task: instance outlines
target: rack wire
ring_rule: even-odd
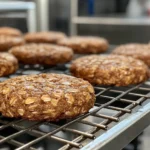
[[[107,131],[117,124],[126,117],[133,114],[132,113],[140,108],[142,103],[147,101],[150,97],[150,81],[141,84],[124,87],[102,86],[96,86],[94,87],[96,95],[96,101],[95,105],[89,112],[78,117],[73,119],[58,121],[60,122],[33,122],[22,119],[11,119],[0,116],[0,145],[4,144],[5,145],[9,145],[15,149],[20,150],[24,149],[28,149],[35,150],[42,146],[44,147],[47,144],[43,144],[46,140],[50,144],[53,150],[56,149],[65,150],[73,148],[77,148],[77,149],[81,148],[85,146],[96,138],[100,136]],[[32,74],[36,74],[45,72],[48,73],[52,72],[69,74],[69,69],[68,71],[69,63],[64,65],[59,65],[55,67],[46,67],[39,65],[32,65],[34,66],[27,65],[20,65],[20,69],[14,74],[7,77],[0,78],[0,81],[16,76],[21,75]],[[89,142],[83,142],[87,140]]]

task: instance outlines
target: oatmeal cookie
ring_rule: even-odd
[[[40,121],[38,120],[57,121],[63,119],[72,118],[85,113],[89,111],[89,109],[93,107],[95,101],[95,97],[94,90],[90,83],[81,79],[66,75],[60,74],[39,74],[40,75],[17,76],[19,77],[12,78],[0,83],[0,110],[3,116],[9,117],[13,117],[17,118],[20,117],[31,120],[35,120]]]
[[[0,56],[0,76],[4,76],[14,73],[18,68],[18,62],[16,58],[11,54],[7,53],[2,53],[1,51]]]
[[[121,45],[115,48],[113,52],[113,54],[128,56],[132,56],[132,57],[142,60],[144,62],[150,67],[150,45],[146,44],[139,44],[133,43],[131,44],[127,44]]]
[[[0,35],[4,35],[15,36],[22,36],[22,35],[21,31],[15,28],[9,27],[0,27]]]
[[[94,55],[90,55],[92,56],[87,56],[79,58],[74,61],[73,62],[70,69],[71,72],[74,76],[82,78],[89,81],[89,82],[93,84],[110,85],[121,86],[125,86],[142,82],[148,79],[149,75],[149,71],[147,65],[144,64],[141,60],[135,59],[131,57],[127,57],[119,55],[100,55],[102,56]]]
[[[16,46],[24,44],[24,41],[22,37],[17,37],[5,35],[0,35],[0,51],[7,51],[14,46]]]
[[[109,45],[107,40],[103,38],[97,37],[88,37],[77,36],[75,37],[65,38],[61,40],[59,40],[57,44],[60,45],[69,47],[73,49],[75,53],[79,53],[83,54],[90,53],[99,53],[104,52],[108,49],[108,45]]]
[[[63,33],[61,32],[57,32],[51,31],[49,32],[41,32],[31,33],[27,33],[24,37],[26,42],[29,43],[57,43],[57,41],[61,39],[66,37],[67,36]]]
[[[60,63],[64,63],[69,61],[71,60],[73,56],[73,52],[72,49],[65,47],[55,45],[47,44],[35,44],[31,43],[31,44],[22,45],[22,46],[13,47],[9,52],[13,54],[19,61],[20,62],[26,64],[36,64],[51,65],[55,65]]]

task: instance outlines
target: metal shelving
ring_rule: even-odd
[[[78,24],[80,24],[85,25],[83,24],[98,25],[127,25],[131,26],[135,25],[142,26],[140,25],[149,26],[150,24],[150,19],[149,17],[145,17],[133,18],[125,16],[101,16],[97,17],[89,16],[91,17],[85,16],[79,16],[78,13],[78,1],[80,0],[73,0],[71,1],[70,2],[71,6],[70,9],[71,7],[70,24],[70,35],[77,35],[78,28]]]

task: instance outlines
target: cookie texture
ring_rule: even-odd
[[[115,48],[117,49],[114,49],[113,54],[115,54],[120,55],[131,56],[138,59],[142,60],[144,62],[150,67],[150,45],[146,44],[139,44],[134,43],[130,44],[127,44],[121,45]]]
[[[57,43],[57,41],[61,39],[66,37],[67,36],[63,33],[61,32],[57,32],[51,31],[49,32],[41,32],[31,33],[27,33],[24,37],[26,42],[29,43]]]
[[[22,37],[17,37],[5,35],[0,35],[0,51],[8,51],[11,47],[20,45],[24,44],[24,41]]]
[[[0,56],[0,76],[4,76],[14,73],[18,68],[18,62],[16,58],[11,54],[7,53],[2,53],[1,51]]]
[[[75,37],[65,38],[59,41],[58,40],[58,45],[61,45],[69,47],[73,49],[75,53],[80,53],[84,54],[89,53],[98,53],[105,52],[108,48],[108,41],[106,39],[98,37],[88,37],[77,36]]]
[[[0,83],[0,108],[3,116],[9,117],[13,117],[17,118],[20,117],[31,120],[40,120],[57,121],[63,119],[72,118],[85,113],[89,111],[89,109],[93,107],[95,100],[94,90],[90,83],[81,79],[61,74],[39,74],[40,75],[17,76],[19,77],[12,78]]]
[[[15,28],[9,27],[0,27],[0,35],[4,35],[15,36],[22,36],[22,35],[21,31]]]
[[[102,56],[94,55],[90,55],[92,56],[87,56],[79,58],[74,61],[73,62],[70,68],[71,73],[75,76],[78,77],[82,78],[89,81],[89,82],[93,84],[110,85],[121,86],[125,86],[142,82],[148,79],[149,73],[148,67],[140,60],[132,58],[133,57],[128,57],[117,55],[100,55]]]
[[[73,56],[73,52],[72,49],[65,47],[55,45],[47,44],[35,44],[31,43],[33,44],[28,44],[20,46],[14,47],[8,52],[12,53],[15,57],[16,56],[19,61],[20,62],[26,64],[36,64],[51,65],[55,65],[60,63],[64,63],[69,61],[71,60]]]

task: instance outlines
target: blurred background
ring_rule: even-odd
[[[102,36],[107,38],[111,44],[118,44],[132,42],[138,42],[145,43],[149,41],[150,37],[150,27],[150,0],[27,0],[21,1],[0,0],[0,26],[7,26],[7,25],[21,29],[24,32],[31,31],[53,30],[62,31],[68,34],[68,35],[72,34],[73,35],[77,34],[82,35],[95,35]],[[28,2],[29,5],[26,8],[22,8],[21,4],[25,7],[24,3],[19,3],[18,7],[23,9],[14,8],[12,9],[11,7],[15,5],[17,8],[17,2]],[[9,6],[4,6],[3,7],[4,3],[10,3],[10,9]],[[24,14],[28,8],[31,13]],[[32,17],[36,11],[36,18]],[[35,9],[34,7],[31,2],[35,2]],[[32,20],[37,20],[36,23]]]
[[[51,30],[64,32],[68,35],[90,35],[101,36],[107,38],[110,43],[114,45],[133,42],[146,43],[150,41],[150,0],[23,0],[25,1],[20,0],[16,1],[12,0],[0,0],[0,26],[9,26],[14,27],[19,29],[24,33],[28,32],[45,31]],[[149,150],[150,133],[150,129],[146,129],[143,135],[131,142],[134,143],[129,145],[124,149],[129,150],[134,149],[135,150]]]

